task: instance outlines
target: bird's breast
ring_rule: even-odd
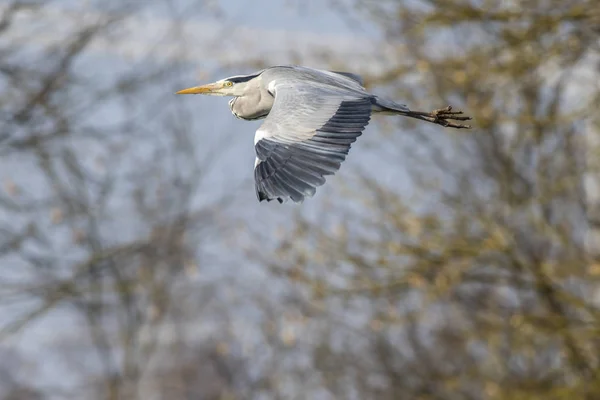
[[[245,120],[256,120],[265,118],[269,113],[272,107],[273,101],[265,101],[264,97],[260,96],[254,96],[250,97],[242,96],[240,97],[236,97],[230,100],[229,104],[232,114],[237,118]]]

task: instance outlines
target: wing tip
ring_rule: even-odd
[[[264,201],[269,202],[277,200],[279,204],[286,203],[289,199],[294,203],[298,204],[302,204],[307,197],[312,198],[314,195],[314,193],[305,193],[300,199],[295,199],[290,196],[284,196],[286,197],[278,196],[270,197],[266,192],[257,189],[257,196],[259,203]]]
[[[268,199],[267,194],[262,191],[258,189],[257,190],[256,192],[259,202],[261,202]]]
[[[284,199],[280,197],[269,197],[269,195],[265,192],[257,188],[256,192],[259,203],[263,202],[264,201],[270,202],[274,200],[277,200],[280,204],[284,203]]]

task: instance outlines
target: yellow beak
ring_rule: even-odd
[[[203,94],[210,93],[222,88],[223,86],[222,84],[212,83],[213,84],[208,84],[189,88],[178,91],[176,94]]]

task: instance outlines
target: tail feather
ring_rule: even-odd
[[[397,103],[393,101],[388,99],[384,99],[377,97],[374,99],[373,108],[372,106],[374,112],[389,114],[402,114],[410,111],[407,105]]]

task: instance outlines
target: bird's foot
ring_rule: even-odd
[[[404,113],[403,115],[437,124],[446,127],[460,129],[471,129],[470,125],[454,122],[452,121],[464,121],[471,120],[471,117],[463,115],[463,111],[452,111],[452,106],[447,106],[447,107],[430,112],[410,111]]]
[[[473,119],[468,116],[463,115],[463,111],[452,111],[452,106],[448,105],[447,107],[441,109],[437,109],[431,112],[429,116],[434,119],[431,122],[447,127],[461,129],[469,129],[472,127],[469,125],[460,123],[452,122],[453,121],[465,121]]]

